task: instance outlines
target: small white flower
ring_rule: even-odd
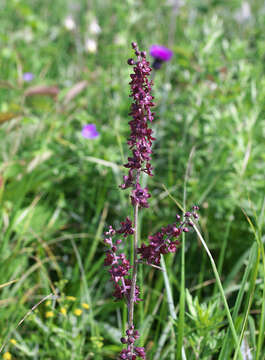
[[[96,19],[95,17],[94,20],[93,18],[89,26],[89,29],[88,29],[91,34],[96,35],[100,34],[101,30],[101,28],[98,23]]]
[[[169,0],[165,3],[170,6],[171,6],[175,9],[177,10],[181,7],[185,5],[185,1],[183,0]]]
[[[66,17],[64,21],[64,25],[67,30],[72,31],[76,28],[76,25],[74,20],[72,16],[70,15]]]
[[[216,90],[218,86],[214,81],[206,80],[205,83],[210,89],[211,91],[215,91]]]
[[[243,356],[243,360],[252,360],[253,358],[251,351],[251,350],[247,341],[246,337],[245,337],[242,342],[241,347],[241,352]]]
[[[172,89],[172,87],[171,83],[168,82],[164,84],[164,89],[167,93],[168,92]]]
[[[87,40],[86,38],[85,45],[85,50],[89,53],[95,53],[97,50],[97,43],[95,39],[88,38]]]
[[[23,29],[14,34],[14,37],[18,39],[22,39],[27,43],[31,43],[33,41],[34,37],[34,35],[31,28],[29,27],[27,27]]]
[[[241,8],[237,11],[235,15],[235,19],[240,23],[242,23],[250,19],[251,15],[251,10],[250,6],[248,2],[244,1],[242,4]]]
[[[119,46],[123,46],[126,45],[127,41],[127,39],[125,35],[121,33],[120,33],[116,35],[114,39],[114,43]]]

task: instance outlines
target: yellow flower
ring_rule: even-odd
[[[77,309],[74,310],[74,314],[77,316],[80,316],[82,314],[82,310],[77,308]]]
[[[90,308],[90,305],[86,303],[82,303],[82,307],[87,310],[91,309]]]
[[[3,356],[3,359],[7,360],[11,360],[12,358],[12,357],[11,353],[7,352],[5,352]]]
[[[12,338],[11,340],[10,338],[10,343],[11,343],[15,345],[17,342],[16,340]]]
[[[98,349],[102,348],[103,344],[103,342],[97,341],[94,343],[95,345]]]
[[[45,302],[47,303],[45,304],[48,308],[51,304],[51,301],[50,300]]]
[[[67,311],[65,307],[62,307],[60,310],[60,311],[62,315],[66,315]]]
[[[45,313],[45,317],[48,318],[50,318],[54,316],[54,315],[53,311],[48,311]]]
[[[103,337],[99,336],[97,337],[91,337],[90,339],[94,346],[98,348],[98,349],[102,348],[103,344],[104,346],[103,341],[104,340]]]
[[[75,301],[76,299],[76,297],[72,296],[67,296],[67,298],[66,296],[67,300],[71,301]]]

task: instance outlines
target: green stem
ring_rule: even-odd
[[[223,288],[221,282],[215,263],[213,258],[202,236],[196,226],[194,224],[194,228],[202,244],[205,249],[208,256],[210,260],[216,280],[219,290],[222,299],[224,304],[225,310],[228,320],[232,335],[234,342],[237,348],[240,345],[239,341],[233,321],[228,305]],[[241,352],[239,352],[239,356],[241,360],[243,359],[242,356]]]
[[[234,354],[233,360],[236,360],[239,352],[240,350],[240,346],[243,339],[246,326],[251,306],[253,300],[256,282],[257,277],[258,273],[258,269],[260,260],[260,250],[258,247],[258,252],[256,257],[256,261],[250,281],[250,287],[248,296],[248,300],[246,304],[246,308],[244,312],[244,318],[242,328],[238,345]]]
[[[137,257],[138,237],[138,212],[139,206],[137,203],[134,208],[134,228],[133,249],[133,269],[131,287],[129,302],[129,312],[128,316],[129,320],[128,319],[129,324],[129,328],[133,325],[134,307],[134,301],[136,285],[137,275]]]
[[[179,314],[178,329],[177,350],[177,360],[181,360],[182,358],[182,348],[184,333],[185,312],[185,235],[186,234],[182,233],[181,257],[181,276],[180,295]]]
[[[134,305],[137,276],[137,271],[138,263],[137,259],[138,237],[138,215],[139,205],[137,202],[134,206],[134,213],[133,224],[134,228],[133,245],[133,268],[130,294],[128,308],[128,324],[129,330],[132,326],[133,328],[134,310]],[[136,176],[136,184],[139,184],[140,172],[140,170],[138,170]],[[133,351],[134,344],[128,344],[128,350]]]
[[[232,222],[232,220],[229,220],[228,224],[227,224],[221,249],[218,263],[217,268],[220,275],[222,278],[222,274],[224,259],[226,250],[230,231]],[[235,206],[234,205],[231,211],[230,210],[230,214],[228,217],[228,219],[232,217],[234,213]],[[214,287],[214,295],[216,295],[218,289],[217,282]]]

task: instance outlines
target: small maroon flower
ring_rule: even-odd
[[[147,187],[143,189],[139,184],[136,184],[136,188],[132,191],[131,200],[133,205],[137,204],[138,203],[140,207],[145,207],[145,208],[149,207],[147,200],[147,199],[152,196],[148,193],[148,189]]]
[[[123,181],[125,182],[121,185],[120,186],[121,189],[125,189],[129,187],[133,186],[134,182],[133,170],[131,169],[130,168],[128,175],[123,176]]]
[[[190,219],[191,215],[191,212],[186,212],[183,217],[183,221],[181,222],[181,218],[178,214],[176,217],[177,221],[181,223],[177,226],[176,223],[164,227],[153,235],[149,236],[149,245],[142,243],[140,248],[137,249],[138,254],[141,256],[141,260],[145,260],[149,264],[160,265],[160,260],[161,254],[175,253],[177,250],[180,243],[176,238],[180,236],[182,232],[188,232],[193,227],[193,223]]]
[[[145,349],[142,347],[135,347],[134,350],[137,356],[143,359],[146,359]]]
[[[123,349],[121,353],[120,354],[120,359],[123,359],[134,360],[140,357],[140,358],[144,359],[146,358],[145,349],[142,347],[133,347],[133,345],[140,335],[138,331],[134,329],[134,328],[133,324],[131,327],[126,330],[126,335],[127,339],[124,337],[121,338],[121,342],[122,344],[126,344],[128,345],[127,349]]]
[[[106,254],[106,256],[104,260],[104,265],[107,266],[111,265],[112,264],[114,260],[114,256],[111,251],[107,251]]]
[[[123,234],[124,237],[128,237],[126,236],[131,235],[134,233],[134,229],[132,227],[132,221],[127,217],[125,221],[126,222],[121,222],[121,227],[118,231],[117,229],[117,233],[122,234]]]

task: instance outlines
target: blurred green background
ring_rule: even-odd
[[[102,239],[102,233],[109,224],[116,225],[128,215],[128,192],[118,189],[125,171],[122,167],[128,155],[126,142],[129,132],[129,75],[131,70],[126,60],[133,56],[130,43],[137,40],[140,49],[148,51],[152,44],[161,44],[173,50],[173,58],[155,73],[153,93],[156,105],[155,136],[153,163],[155,176],[147,181],[152,194],[149,208],[141,213],[141,241],[163,226],[173,222],[178,209],[172,197],[183,205],[183,192],[186,199],[186,210],[194,204],[200,205],[200,222],[201,230],[215,259],[231,308],[234,303],[254,235],[247,220],[247,215],[261,234],[264,227],[264,177],[265,144],[264,139],[265,61],[265,1],[177,0],[158,1],[152,0],[95,1],[45,0],[0,0],[0,202],[1,206],[0,335],[3,356],[7,359],[115,359],[120,348],[120,332],[125,325],[126,318],[125,305],[113,301],[108,272],[103,266],[105,248]],[[186,238],[186,287],[197,301],[206,305],[207,321],[198,324],[188,317],[185,333],[187,359],[214,359],[220,348],[226,323],[220,306],[211,268],[206,255],[194,233]],[[158,344],[167,325],[168,311],[162,275],[155,270],[144,267],[141,271],[144,301],[137,308],[138,323],[143,335],[140,345],[145,345],[151,360],[160,350],[160,359],[173,359],[169,334],[159,351]],[[180,284],[180,253],[166,258],[174,299],[178,304]],[[262,276],[258,276],[253,301],[252,324],[258,324],[262,297]],[[81,131],[84,124],[95,124],[100,136],[94,140],[82,138]],[[16,327],[30,309],[41,301],[40,305]],[[204,340],[197,355],[194,347],[202,336]],[[205,333],[200,333],[201,325],[212,327]],[[27,81],[24,73],[31,73],[34,79]],[[49,293],[54,296],[42,301]]]

